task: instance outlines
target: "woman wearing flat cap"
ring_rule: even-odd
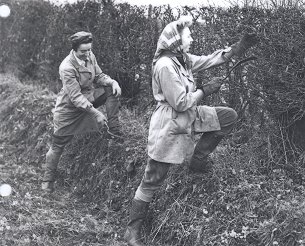
[[[230,132],[237,118],[237,114],[232,108],[220,107],[196,106],[203,98],[218,91],[222,83],[222,78],[215,78],[201,86],[195,84],[193,74],[228,62],[233,55],[239,56],[256,43],[257,39],[256,34],[245,34],[239,42],[227,49],[215,51],[212,55],[197,56],[188,53],[192,40],[190,28],[193,18],[184,16],[178,20],[168,24],[160,35],[153,61],[152,72],[152,85],[154,98],[158,104],[151,118],[148,140],[148,159],[144,175],[132,201],[127,229],[124,238],[130,246],[143,246],[140,230],[147,213],[149,204],[153,198],[153,194],[161,187],[165,180],[169,169],[173,165],[180,165],[187,162],[191,171],[205,173],[212,171],[208,156],[216,147],[223,137]],[[193,133],[202,134],[194,148]]]
[[[74,135],[89,132],[96,131],[107,122],[111,136],[116,136],[120,135],[120,126],[118,118],[119,106],[120,106],[119,97],[122,93],[118,82],[114,80],[104,73],[98,65],[95,56],[91,51],[92,45],[92,33],[82,31],[74,34],[70,38],[72,48],[71,52],[61,63],[59,69],[59,73],[63,86],[58,95],[53,117],[54,128],[54,132],[52,136],[52,143],[50,148],[46,155],[46,163],[44,167],[44,173],[42,187],[43,191],[52,192],[54,189],[54,184],[58,163],[65,146],[70,142]],[[107,117],[97,109],[101,104],[106,104]]]

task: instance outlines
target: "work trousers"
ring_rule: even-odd
[[[52,142],[50,147],[46,155],[46,162],[43,168],[44,170],[43,181],[48,181],[53,182],[56,177],[56,172],[59,161],[62,154],[66,145],[73,139],[74,135],[60,136],[53,134],[52,137]],[[100,106],[105,104],[107,113],[108,125],[111,131],[115,133],[119,132],[119,123],[118,116],[120,103],[118,98],[113,95],[112,91],[112,87],[105,87],[105,93],[99,97],[93,102],[93,105],[96,109]]]
[[[140,184],[135,194],[135,199],[140,200],[147,202],[151,202],[153,198],[153,194],[161,187],[166,179],[169,169],[171,165],[170,163],[159,162],[148,157],[147,165],[146,166],[144,175]],[[237,113],[233,109],[226,107],[215,107],[220,125],[221,129],[219,131],[211,132],[217,136],[222,137],[228,134],[232,129],[237,119]],[[195,152],[197,148],[200,151],[200,144],[195,147]],[[209,133],[203,133],[202,139],[204,140],[204,134],[211,134]],[[201,151],[205,153],[207,151]]]

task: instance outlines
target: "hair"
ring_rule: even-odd
[[[190,27],[192,24],[193,20],[191,16],[181,16],[177,21],[177,29],[180,34],[181,34],[182,30],[187,27]]]
[[[80,45],[83,44],[92,43],[93,40],[92,37],[87,37],[87,38],[79,42],[72,42],[72,49],[76,52]]]

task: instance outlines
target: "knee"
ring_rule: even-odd
[[[152,159],[150,159],[148,160],[148,164],[146,167],[144,176],[143,181],[146,185],[152,186],[156,186],[158,187],[162,185],[167,176],[168,171],[170,167],[170,164],[166,163],[159,162]]]
[[[55,153],[62,153],[66,145],[72,140],[73,136],[74,135],[64,136],[58,136],[53,134],[52,139],[52,144],[49,151],[51,151]]]
[[[110,86],[105,86],[104,89],[107,96],[109,96],[113,95],[112,91],[112,87]]]
[[[157,172],[154,176],[146,177],[145,177],[144,181],[146,186],[156,187],[157,189],[162,186],[163,182],[165,178],[164,177],[165,175],[158,173]]]
[[[104,88],[106,97],[108,98],[112,98],[114,100],[119,100],[119,97],[118,97],[113,94],[113,90],[112,86],[105,86]]]
[[[238,118],[238,114],[237,113],[234,109],[230,108],[228,108],[228,112],[231,123],[233,125],[235,124]]]
[[[230,108],[225,108],[224,112],[223,110],[221,116],[219,119],[221,127],[221,129],[218,134],[221,135],[226,135],[230,133],[234,126],[238,118],[238,114],[237,113],[234,109]]]
[[[225,127],[233,126],[236,123],[238,116],[237,112],[234,109],[230,108],[220,108],[218,115],[218,117],[220,124],[222,128]]]

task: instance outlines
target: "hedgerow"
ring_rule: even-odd
[[[229,46],[235,42],[246,32],[256,32],[261,39],[257,47],[249,51],[247,55],[257,55],[258,60],[242,67],[230,76],[226,89],[219,95],[211,99],[206,103],[227,105],[236,109],[240,116],[240,125],[249,125],[259,127],[265,124],[272,124],[277,130],[278,135],[282,134],[282,147],[278,150],[282,155],[285,151],[291,159],[298,159],[304,149],[304,64],[304,9],[295,7],[261,8],[249,7],[245,8],[233,7],[226,9],[211,7],[206,7],[173,9],[168,6],[158,7],[132,6],[126,3],[118,4],[108,1],[84,1],[58,6],[45,1],[15,1],[11,3],[12,15],[5,22],[4,54],[6,64],[12,64],[20,70],[20,76],[36,79],[56,92],[62,87],[58,77],[58,66],[71,49],[67,38],[74,32],[84,30],[92,32],[95,38],[93,50],[97,56],[98,62],[104,71],[119,81],[127,105],[137,105],[140,100],[144,110],[151,100],[150,77],[151,62],[159,33],[166,24],[184,14],[192,15],[195,21],[193,29],[194,44],[192,52],[196,54],[208,54],[218,49]],[[197,79],[207,81],[213,76],[225,75],[232,63],[197,75]]]
[[[121,241],[126,225],[131,200],[144,172],[146,161],[146,145],[148,129],[147,115],[140,115],[134,110],[123,108],[120,115],[125,140],[123,144],[110,144],[104,135],[105,131],[77,136],[67,147],[60,162],[57,178],[55,195],[70,192],[78,197],[78,206],[89,206],[91,210],[87,217],[80,220],[79,214],[69,212],[67,216],[70,224],[60,215],[60,220],[45,218],[49,214],[55,217],[56,212],[53,207],[41,219],[47,223],[42,226],[34,211],[34,207],[46,200],[39,197],[42,169],[48,147],[49,137],[52,132],[52,111],[56,95],[36,86],[21,84],[14,76],[0,75],[0,98],[3,103],[0,108],[1,144],[1,160],[18,168],[12,175],[10,179],[15,190],[11,200],[2,201],[5,208],[14,210],[5,211],[5,219],[1,218],[3,239],[10,241],[28,239],[31,244],[43,241],[48,245],[56,241],[56,245],[65,245],[69,237],[75,244],[88,243],[106,243],[112,240]],[[269,129],[260,129],[252,134],[251,140],[241,145],[235,144],[239,140],[235,133],[219,145],[213,156],[215,163],[215,172],[210,175],[189,174],[187,166],[172,166],[167,181],[156,195],[151,205],[145,229],[147,244],[160,245],[233,245],[286,245],[304,245],[304,198],[305,190],[303,184],[287,174],[281,167],[272,167],[267,173],[263,170],[267,165],[260,166],[260,162],[273,157],[266,155],[265,148],[272,153],[270,146],[261,146],[262,142],[267,141]],[[23,198],[17,196],[25,185],[30,190],[25,190],[26,207],[30,212],[24,210],[24,204],[16,202]],[[23,221],[39,221],[27,227],[16,218],[16,208]],[[57,213],[71,209],[54,201],[60,207]],[[16,201],[14,205],[10,205],[8,201]],[[28,186],[30,180],[35,187]]]
[[[141,7],[102,1],[85,1],[59,6],[47,2],[27,1],[12,1],[12,14],[5,22],[5,35],[2,52],[5,62],[19,70],[19,77],[25,86],[6,78],[8,82],[1,84],[1,97],[6,103],[0,106],[2,129],[8,133],[4,140],[12,146],[22,141],[22,145],[9,155],[20,153],[19,162],[26,160],[40,168],[52,128],[51,113],[55,96],[47,91],[35,93],[37,85],[46,87],[56,92],[62,87],[58,75],[58,66],[71,49],[67,38],[76,31],[84,30],[92,32],[95,38],[93,50],[103,70],[119,81],[123,89],[123,106],[120,118],[126,140],[123,145],[109,146],[103,134],[96,133],[77,137],[68,147],[61,161],[58,183],[69,186],[71,190],[85,199],[102,205],[95,212],[101,216],[109,216],[114,224],[125,223],[130,200],[143,175],[146,159],[146,146],[149,118],[153,110],[150,83],[151,63],[159,33],[168,22],[176,19],[182,14],[193,15],[195,22],[192,29],[194,40],[192,52],[196,54],[209,54],[218,49],[227,47],[238,41],[244,32],[256,32],[260,39],[259,44],[247,52],[246,56],[256,55],[258,59],[240,67],[230,75],[224,90],[202,102],[211,105],[221,105],[233,107],[239,114],[237,126],[227,139],[220,145],[213,156],[217,163],[214,175],[205,177],[188,175],[186,167],[173,168],[167,183],[154,199],[150,219],[147,224],[148,239],[157,245],[303,245],[305,239],[302,233],[304,229],[304,151],[305,147],[304,86],[304,40],[305,24],[304,9],[295,7],[270,9],[249,7],[245,8],[233,7],[226,9],[210,7],[184,7],[175,11],[168,6],[158,7]],[[209,81],[211,77],[226,75],[230,67],[240,59],[236,59],[227,64],[195,75],[197,80]]]

